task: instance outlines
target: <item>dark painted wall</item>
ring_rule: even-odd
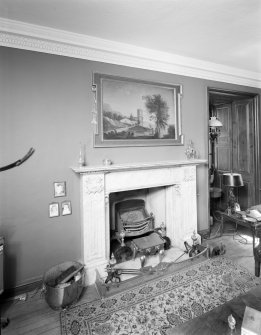
[[[0,235],[4,236],[6,241],[6,258],[5,267],[6,289],[28,283],[40,278],[49,267],[64,261],[81,259],[80,217],[79,208],[79,179],[70,168],[77,164],[80,141],[86,145],[87,165],[100,165],[106,156],[116,163],[139,162],[185,159],[185,146],[109,148],[93,148],[92,139],[91,112],[93,99],[91,90],[92,72],[97,72],[135,78],[183,85],[182,112],[182,126],[186,144],[191,138],[200,153],[200,158],[207,159],[208,151],[207,127],[208,121],[207,86],[259,92],[260,90],[163,73],[45,54],[2,47],[0,51],[0,139],[1,147],[0,166],[13,162],[24,155],[30,147],[35,147],[35,152],[31,158],[19,167],[0,173],[0,220],[1,228]],[[200,230],[208,228],[208,173],[206,167],[199,167],[198,172],[199,181],[198,192],[198,222]],[[48,218],[48,204],[54,201],[60,202],[64,200],[72,200],[72,215]],[[53,183],[57,181],[67,181],[67,196],[63,198],[54,198]]]

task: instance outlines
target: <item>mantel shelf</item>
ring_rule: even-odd
[[[153,162],[140,163],[132,163],[116,164],[96,166],[71,167],[75,173],[83,174],[94,173],[108,173],[112,172],[121,171],[148,169],[167,168],[172,167],[176,167],[190,165],[203,165],[207,164],[207,160],[203,159],[193,159],[189,160],[177,160]]]

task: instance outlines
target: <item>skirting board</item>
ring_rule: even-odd
[[[28,292],[36,290],[41,288],[43,283],[42,279],[29,283],[24,285],[18,286],[14,288],[6,289],[1,296],[1,299],[4,300],[10,299],[10,298],[18,296]]]

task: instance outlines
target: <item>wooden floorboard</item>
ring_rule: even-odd
[[[2,304],[2,317],[7,317],[11,320],[7,328],[2,329],[2,335],[61,335],[60,318],[60,311],[54,310],[49,307],[40,291],[35,294],[35,292],[29,292],[26,301],[17,301],[13,302],[9,301]],[[82,303],[99,299],[99,296],[94,284],[86,289],[78,303]]]
[[[44,297],[39,289],[35,291],[29,292],[26,301],[11,302],[9,301],[3,304],[2,305],[2,316],[9,317],[10,319],[10,323],[7,328],[2,329],[2,335],[61,335],[60,318],[60,311],[52,310],[47,304]],[[222,238],[223,243],[227,246],[226,256],[230,258],[234,261],[247,268],[254,275],[254,263],[252,247],[252,242],[246,245],[240,243],[234,240],[232,236],[226,236]],[[81,298],[78,303],[82,303],[99,299],[99,296],[94,285],[88,287]],[[209,240],[209,244],[214,243],[218,244],[221,240],[221,238],[214,240]]]

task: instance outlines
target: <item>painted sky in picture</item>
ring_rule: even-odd
[[[169,115],[168,124],[175,125],[174,105],[174,101],[173,88],[159,86],[139,83],[135,83],[126,81],[112,80],[103,80],[103,104],[108,104],[113,112],[117,112],[127,117],[133,116],[136,117],[138,108],[143,110],[143,116],[144,120],[147,124],[151,123],[149,117],[143,96],[158,94],[160,94],[165,101],[166,101],[169,108]]]

